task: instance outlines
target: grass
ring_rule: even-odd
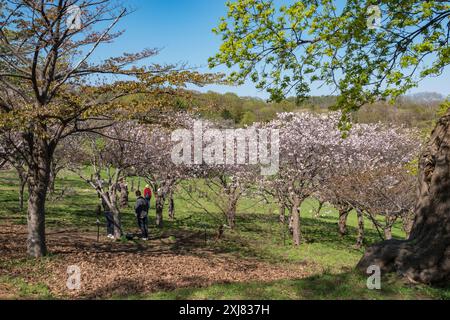
[[[41,283],[35,284],[27,282],[25,279],[19,277],[5,276],[0,276],[0,288],[3,288],[3,292],[9,292],[8,296],[1,296],[0,294],[0,299],[43,299],[47,300],[54,299],[49,289],[46,285]]]
[[[355,272],[337,274],[327,273],[300,280],[285,280],[268,283],[253,283],[219,284],[204,288],[196,288],[180,289],[168,292],[160,292],[148,295],[142,295],[127,297],[127,299],[172,300],[206,300],[211,299],[234,300],[353,300],[387,300],[432,299],[450,299],[450,292],[421,285],[412,286],[392,277],[383,280],[382,290],[368,290],[366,286],[366,279]]]
[[[198,234],[205,239],[205,247],[241,258],[253,258],[268,262],[302,263],[312,276],[304,279],[279,281],[268,283],[218,284],[205,288],[178,289],[170,292],[159,292],[148,295],[121,297],[115,298],[164,299],[450,299],[450,290],[446,288],[435,288],[424,286],[412,286],[393,278],[384,279],[382,291],[367,290],[366,278],[352,271],[365,249],[355,250],[357,232],[357,221],[355,213],[349,216],[348,225],[349,235],[341,238],[337,231],[337,211],[330,207],[324,207],[318,217],[314,214],[317,203],[311,198],[303,204],[301,210],[301,221],[302,243],[300,247],[294,247],[290,238],[284,227],[279,224],[276,205],[262,203],[250,198],[244,198],[239,205],[236,231],[227,230],[224,240],[216,242],[214,238],[221,217],[211,204],[203,203],[211,215],[195,206],[181,187],[175,196],[176,218],[173,222],[166,219],[163,230],[151,227],[150,233],[154,236],[159,236],[164,233],[170,241],[174,241],[178,232],[186,232]],[[76,176],[66,172],[57,180],[56,195],[66,192],[64,197],[52,196],[47,203],[46,226],[53,229],[73,228],[82,231],[96,231],[96,210],[98,199],[94,191]],[[0,170],[0,224],[5,223],[26,224],[26,214],[18,210],[18,187],[14,172]],[[14,298],[51,298],[51,292],[41,284],[29,284],[23,279],[1,274],[0,279],[0,288],[11,288]],[[131,207],[123,211],[123,226],[126,231],[136,229],[134,215]],[[380,241],[378,234],[368,220],[366,226],[366,245]],[[25,267],[34,261],[24,259],[6,262]],[[400,225],[396,225],[393,230],[394,237],[403,239],[404,235]],[[155,216],[153,212],[150,216],[150,225],[154,225]],[[133,194],[129,200],[134,201]],[[133,183],[137,186],[137,178]],[[156,204],[152,203],[153,211]]]

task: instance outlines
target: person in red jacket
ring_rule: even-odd
[[[147,202],[148,208],[150,208],[150,201],[152,196],[152,192],[149,185],[146,185],[144,191],[144,197]]]

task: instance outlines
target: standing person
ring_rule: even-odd
[[[140,228],[142,236],[142,240],[147,241],[148,239],[148,215],[149,207],[147,203],[147,200],[143,198],[141,193],[138,189],[136,192],[137,201],[136,199],[135,210],[136,216],[139,228]]]
[[[145,186],[144,193],[144,197],[147,202],[147,205],[150,210],[150,203],[152,195],[152,192],[149,185],[148,184]]]

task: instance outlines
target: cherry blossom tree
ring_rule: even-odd
[[[236,228],[237,211],[241,200],[245,196],[255,195],[253,192],[255,180],[259,173],[256,167],[241,167],[222,165],[206,165],[196,168],[194,175],[196,179],[192,181],[195,193],[188,193],[191,204],[195,207],[204,211],[215,218],[219,224],[219,235],[223,233],[223,225],[232,230]],[[213,212],[210,208],[211,203],[216,212]],[[198,193],[202,195],[201,199],[197,198]],[[218,212],[219,216],[214,213]]]
[[[119,122],[103,130],[93,133],[86,133],[75,136],[68,147],[67,153],[70,158],[70,170],[78,174],[80,178],[84,181],[96,191],[112,212],[114,225],[114,238],[119,239],[123,234],[121,224],[121,207],[119,202],[120,190],[119,184],[121,180],[125,179],[131,169],[135,166],[139,165],[142,160],[142,151],[144,148],[143,139],[147,131],[146,126],[140,125],[134,122]]]
[[[364,170],[364,168],[375,168],[382,165],[396,163],[407,163],[416,155],[417,147],[417,142],[415,137],[405,129],[392,127],[388,128],[380,124],[358,124],[351,129],[347,137],[343,137],[337,126],[340,118],[340,113],[320,115],[309,113],[285,113],[279,115],[277,119],[267,125],[271,128],[278,128],[280,132],[281,149],[280,156],[280,169],[278,175],[265,180],[274,189],[281,207],[286,204],[290,208],[292,223],[294,244],[299,246],[301,237],[300,230],[300,207],[303,201],[311,196],[323,187],[327,188],[334,178],[338,180],[347,173]],[[359,206],[335,194],[328,198],[331,203],[340,204],[341,219],[344,220],[349,211],[349,205],[359,210]],[[362,213],[359,212],[361,226],[362,224]],[[345,233],[345,229],[342,224],[342,232]]]
[[[413,190],[414,180],[413,175],[407,173],[405,169],[410,162],[417,158],[420,150],[419,136],[415,130],[377,124],[356,124],[345,141],[345,161],[340,162],[332,171],[330,176],[319,191],[322,196],[339,210],[339,230],[342,236],[346,231],[346,220],[350,211],[354,209],[358,217],[358,237],[356,246],[361,248],[364,238],[364,213],[377,228],[381,227],[375,217],[380,214],[388,217],[384,229],[388,238],[393,223],[401,216],[407,221],[414,202]]]
[[[353,188],[349,191],[353,196],[353,202],[359,209],[364,211],[379,233],[382,240],[392,240],[392,227],[400,218],[403,222],[404,228],[407,234],[410,232],[411,222],[415,204],[415,183],[417,178],[410,173],[405,168],[399,167],[385,167],[374,170],[363,172],[356,172],[346,179],[344,179],[347,183],[351,183]],[[384,223],[379,221],[378,216],[384,217]],[[362,190],[361,192],[355,192],[356,188]]]
[[[153,126],[151,131],[146,131],[141,139],[142,143],[142,147],[138,163],[136,165],[136,171],[139,176],[143,177],[152,188],[156,203],[155,212],[156,210],[156,225],[161,228],[163,225],[163,210],[166,199],[169,199],[169,206],[173,216],[174,210],[174,202],[173,197],[174,189],[179,182],[186,176],[185,166],[181,165],[175,165],[171,159],[171,155],[174,143],[171,140],[171,133],[170,128],[166,128],[159,126]],[[171,125],[174,126],[178,123],[177,118],[180,115],[174,115]]]
[[[178,172],[183,172],[182,176],[189,179],[189,185],[184,187],[190,204],[194,207],[204,211],[215,219],[219,225],[219,239],[223,232],[223,225],[233,230],[236,226],[236,216],[239,202],[244,194],[254,187],[255,178],[263,171],[257,163],[258,155],[258,135],[257,128],[240,129],[230,128],[229,123],[221,122],[206,121],[195,117],[185,117],[182,122],[183,130],[172,133],[172,140],[176,141],[172,161],[177,163]],[[217,210],[210,210],[211,205]]]
[[[268,128],[280,130],[280,169],[278,174],[274,177],[267,179],[267,183],[274,188],[280,207],[288,206],[290,212],[294,245],[300,245],[301,236],[300,229],[300,207],[304,200],[310,197],[323,182],[329,173],[329,169],[340,159],[338,150],[342,141],[341,133],[333,127],[338,120],[337,115],[317,115],[310,113],[284,113],[279,115],[277,119],[267,125]]]

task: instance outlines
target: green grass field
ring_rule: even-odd
[[[224,239],[220,241],[214,241],[214,236],[217,229],[219,215],[214,214],[210,215],[192,205],[181,187],[175,198],[176,217],[174,221],[165,220],[165,227],[161,230],[153,227],[154,217],[153,210],[151,216],[151,236],[157,238],[181,232],[197,235],[197,245],[231,257],[237,261],[241,259],[251,259],[269,264],[282,263],[289,265],[304,265],[308,275],[297,279],[294,274],[292,279],[258,282],[219,283],[206,286],[175,288],[151,292],[139,292],[135,294],[115,295],[110,298],[119,299],[450,299],[450,289],[409,284],[392,276],[383,277],[382,290],[368,290],[366,286],[366,277],[352,270],[365,251],[354,249],[357,234],[356,225],[356,217],[353,213],[349,219],[349,236],[342,238],[337,233],[337,212],[332,208],[324,207],[319,217],[314,214],[317,203],[313,200],[308,200],[302,207],[301,214],[302,246],[293,247],[289,236],[285,229],[278,221],[276,206],[262,203],[248,197],[241,201],[238,213],[237,230],[233,231],[227,230]],[[74,228],[81,233],[93,233],[97,231],[95,210],[98,203],[97,195],[78,178],[68,173],[63,173],[57,182],[56,195],[50,197],[48,202],[46,224],[48,229],[55,230]],[[7,292],[6,298],[29,298],[38,299],[59,298],[42,282],[28,280],[21,276],[21,271],[42,262],[15,257],[17,258],[0,260],[0,292]],[[26,213],[18,211],[17,182],[13,172],[0,171],[0,227],[10,224],[21,226],[26,224]],[[123,212],[123,224],[125,230],[136,230],[133,211],[129,208]],[[379,241],[378,235],[367,220],[366,225],[366,245]],[[394,236],[400,238],[404,237],[399,224],[394,229]],[[207,206],[210,211],[214,212],[214,206]],[[45,260],[58,259],[52,255]],[[64,197],[57,197],[64,190]],[[134,196],[130,194],[130,200],[134,201]]]

